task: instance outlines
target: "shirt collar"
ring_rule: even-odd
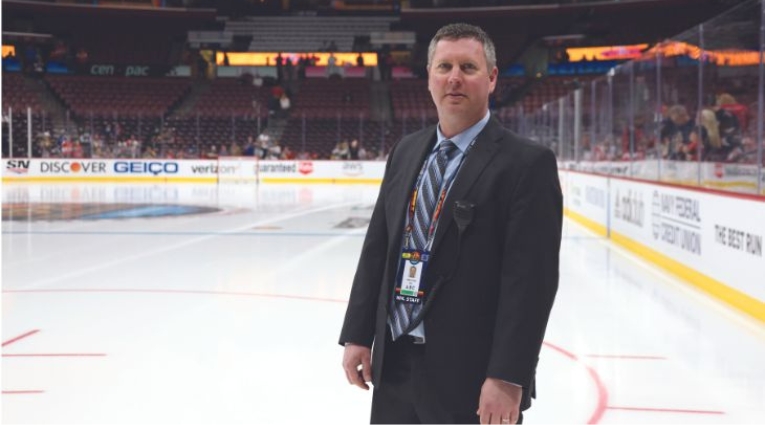
[[[464,154],[472,142],[484,128],[488,122],[490,117],[490,113],[488,110],[486,114],[482,119],[472,126],[460,133],[449,139],[460,149],[461,153]],[[440,124],[437,128],[437,142],[434,150],[438,149],[442,141],[446,140],[446,137],[441,133]]]

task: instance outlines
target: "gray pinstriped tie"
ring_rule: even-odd
[[[413,221],[412,240],[415,249],[422,251],[426,248],[431,221],[441,192],[447,166],[458,151],[457,146],[450,140],[444,140],[440,144],[436,158],[429,164],[418,189],[418,197]],[[399,337],[422,308],[422,304],[413,304],[394,301],[392,313],[392,332],[394,341]]]

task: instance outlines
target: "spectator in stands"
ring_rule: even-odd
[[[358,160],[362,158],[363,148],[362,149],[359,142],[357,139],[353,139],[350,143],[348,147],[349,154],[348,155],[350,160]]]
[[[291,102],[285,91],[281,96],[279,100],[280,108],[280,112],[279,116],[285,119],[288,115],[291,107]]]
[[[339,69],[337,65],[337,60],[333,53],[330,53],[328,60],[327,58],[327,62],[326,73],[327,77],[331,77],[334,75],[339,75]]]
[[[38,143],[40,148],[41,156],[45,158],[51,157],[51,152],[53,145],[50,134],[50,132],[46,131],[41,133],[38,139]]]
[[[103,151],[105,147],[105,143],[102,134],[98,132],[94,133],[91,140],[92,148],[93,152],[100,157],[105,157]]]
[[[261,159],[268,159],[270,146],[273,146],[271,142],[270,137],[266,132],[259,134],[256,145],[255,154],[257,156]]]
[[[694,129],[691,135],[691,140],[696,143],[701,142],[701,146],[703,147],[702,160],[707,161],[719,161],[724,160],[728,154],[724,151],[722,139],[719,130],[719,123],[716,117],[715,112],[709,109],[703,109],[699,115],[699,127]]]
[[[715,114],[716,118],[719,123],[719,131],[725,147],[729,150],[728,154],[733,153],[733,151],[742,149],[743,128],[746,129],[748,111],[747,107],[738,103],[732,95],[724,93],[717,97],[715,107]]]
[[[110,128],[111,130],[112,137],[116,140],[121,140],[122,132],[122,125],[115,119]]]
[[[217,159],[218,157],[218,150],[216,146],[217,145],[210,145],[209,149],[207,151],[204,156],[205,158],[210,159]]]
[[[735,151],[730,154],[728,158],[729,161],[751,164],[757,164],[758,147],[754,137],[746,136],[743,137],[740,150]],[[765,155],[763,155],[763,162],[761,165],[765,166]],[[763,143],[763,149],[765,149],[765,140]]]
[[[260,76],[258,72],[257,71],[253,77],[253,86],[257,87],[258,88],[262,87],[264,82],[263,78]]]
[[[73,142],[68,138],[70,137],[65,137],[62,141],[60,145],[61,155],[64,158],[71,158],[73,155]]]
[[[605,159],[610,161],[617,160],[619,156],[617,146],[617,142],[615,139],[616,135],[609,135],[606,139],[604,146]]]
[[[296,155],[294,151],[287,146],[284,146],[281,153],[280,159],[285,160],[291,160],[296,159]]]
[[[716,100],[716,113],[721,126],[721,135],[726,138],[730,135],[736,134],[740,137],[742,132],[748,128],[748,108],[742,104],[738,103],[734,96],[727,93],[723,93],[718,96]]]
[[[282,148],[279,142],[277,141],[271,144],[267,149],[266,157],[263,159],[274,160],[278,160],[281,158],[282,152]]]
[[[220,158],[221,157],[229,156],[229,153],[228,149],[225,144],[221,144],[218,154]]]
[[[643,130],[646,120],[644,115],[637,115],[634,117],[633,128],[633,136],[634,146],[630,147],[630,128],[628,123],[625,123],[622,135],[622,160],[636,160],[645,159],[647,152],[652,148],[654,143]]]
[[[364,67],[364,59],[362,54],[360,53],[358,53],[356,60],[356,66],[360,67]]]
[[[113,153],[114,157],[119,158],[127,158],[131,157],[128,149],[127,146],[126,142],[122,141],[121,141],[114,143]]]
[[[45,72],[45,60],[42,54],[38,48],[32,67],[32,74],[34,77],[41,78]]]
[[[238,143],[235,142],[237,141],[232,141],[230,145],[229,152],[230,155],[235,157],[242,156],[242,150]]]
[[[300,55],[298,62],[297,69],[297,76],[299,80],[304,80],[306,77],[306,69],[309,64],[309,60],[307,56],[308,55]]]
[[[113,141],[113,134],[112,130],[111,123],[107,121],[104,125],[104,130],[103,132],[106,139],[106,140],[110,142]]]
[[[256,148],[255,143],[252,136],[248,136],[248,139],[242,152],[244,156],[255,156],[256,152]]]
[[[147,146],[144,150],[143,154],[143,158],[150,159],[152,159],[157,158],[157,154],[155,149],[151,146]]]
[[[283,81],[284,77],[284,71],[283,67],[284,63],[282,54],[283,53],[279,52],[276,57],[275,62],[276,60],[277,79],[280,84]]]
[[[277,98],[277,99],[281,97],[281,96],[284,91],[284,89],[281,85],[277,84],[271,87],[271,93],[273,97]]]
[[[285,77],[287,81],[293,81],[295,78],[295,68],[292,59],[288,56],[285,60]]]
[[[268,110],[269,116],[278,116],[281,110],[281,96],[284,95],[284,91],[278,86],[272,89],[272,94],[268,101]],[[278,92],[274,89],[279,88]]]
[[[365,158],[363,159],[372,160],[377,160],[380,156],[377,148],[370,148],[367,150],[365,150]]]
[[[338,142],[333,150],[332,150],[330,159],[337,160],[346,160],[350,159],[350,154],[349,145],[347,141],[343,140],[343,141]]]
[[[127,141],[127,145],[130,150],[130,158],[138,158],[142,150],[142,145],[141,141],[137,139],[135,135],[131,135]]]
[[[85,157],[84,153],[84,149],[80,141],[79,140],[75,140],[72,144],[72,158],[83,158]]]
[[[589,161],[593,160],[592,146],[591,139],[589,132],[583,132],[581,137],[580,156],[580,160],[585,161]]]
[[[674,105],[667,110],[668,119],[664,122],[661,130],[662,140],[663,157],[667,159],[676,160],[690,160],[694,158],[697,150],[697,143],[693,142],[690,136],[693,131],[695,126],[688,113],[686,108],[681,105]]]

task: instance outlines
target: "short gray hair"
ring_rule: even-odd
[[[430,42],[428,50],[428,60],[427,64],[430,68],[435,53],[436,45],[440,40],[446,40],[473,39],[478,41],[482,44],[487,64],[489,71],[496,66],[496,50],[493,42],[486,32],[478,26],[462,23],[452,23],[444,26],[438,30]]]

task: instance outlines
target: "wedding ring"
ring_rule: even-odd
[[[510,423],[510,419],[508,418],[501,418],[501,423],[505,424],[509,424]]]

